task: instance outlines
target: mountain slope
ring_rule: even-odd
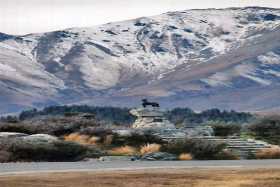
[[[27,107],[39,107],[52,104],[84,104],[134,106],[142,97],[150,97],[159,101],[166,107],[187,106],[197,110],[215,107],[223,109],[230,109],[256,111],[265,111],[278,109],[280,104],[280,9],[251,7],[247,8],[211,9],[205,10],[191,10],[179,12],[171,12],[157,16],[114,23],[88,28],[75,28],[59,31],[21,36],[13,36],[0,33],[0,113],[17,111]]]

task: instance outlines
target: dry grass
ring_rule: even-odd
[[[192,160],[193,159],[191,154],[187,153],[183,153],[179,155],[178,159],[181,160]]]
[[[113,135],[107,135],[104,140],[103,144],[106,146],[108,146],[112,144],[113,139]]]
[[[129,156],[138,154],[137,153],[137,149],[133,147],[129,146],[121,146],[123,147],[118,147],[113,149],[109,151],[109,154],[114,155],[127,155]]]
[[[100,139],[100,138],[95,136],[91,136],[88,140],[88,144],[93,145],[99,144],[98,143]]]
[[[145,145],[140,148],[140,153],[143,155],[149,153],[159,152],[161,147],[161,145],[157,144],[147,144]]]
[[[97,143],[100,139],[99,137],[94,136],[82,135],[78,133],[74,133],[64,136],[64,140],[67,141],[75,142],[80,144],[87,145],[96,145]]]
[[[267,169],[253,170],[254,169],[247,170],[237,169],[227,170],[223,169],[217,170],[187,169],[183,170],[161,169],[160,170],[138,171],[126,171],[94,173],[94,172],[67,173],[45,174],[24,175],[16,176],[4,176],[0,177],[0,186],[3,187],[149,187],[147,186],[156,187],[280,187],[280,170],[271,170]]]
[[[255,155],[257,159],[280,159],[280,147],[278,146],[273,146],[275,147],[260,150],[255,154],[257,155]]]

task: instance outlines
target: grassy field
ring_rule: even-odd
[[[280,187],[280,170],[274,170],[270,169],[264,170],[253,170],[237,169],[227,170],[223,169],[219,170],[201,169],[192,169],[178,170],[172,169],[174,170],[160,170],[140,171],[102,172],[104,173],[96,172],[63,173],[41,174],[18,175],[10,176],[0,176],[0,186],[3,187],[104,187],[161,187]]]

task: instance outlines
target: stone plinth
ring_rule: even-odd
[[[132,127],[137,129],[140,128],[153,128],[151,129],[160,128],[164,128],[166,129],[171,128],[175,128],[174,124],[170,123],[166,118],[165,119],[164,112],[162,111],[157,107],[151,107],[147,108],[140,108],[134,109],[130,111],[131,114],[137,117],[137,118]]]

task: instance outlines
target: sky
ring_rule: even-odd
[[[0,0],[0,32],[11,34],[20,35],[32,33],[37,33],[57,30],[74,27],[88,27],[105,23],[130,19],[139,17],[156,15],[170,11],[183,10],[198,8],[200,9],[209,8],[243,7],[246,6],[260,6],[276,8],[280,8],[280,0]]]

